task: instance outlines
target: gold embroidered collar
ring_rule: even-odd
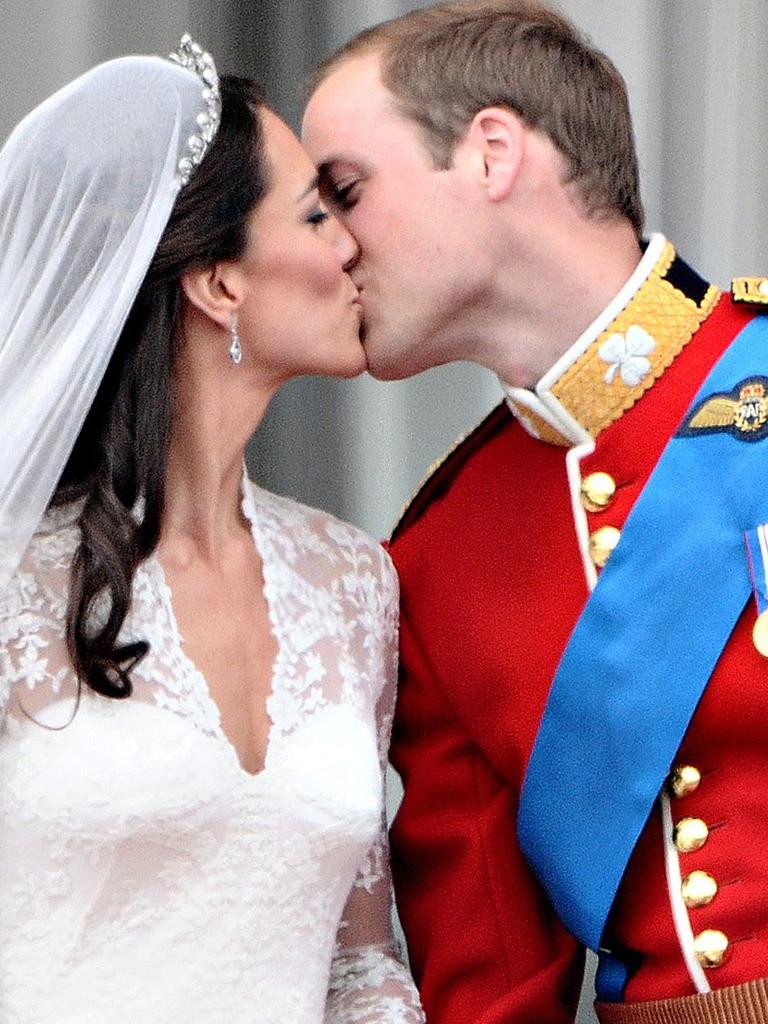
[[[511,387],[502,381],[510,410],[529,433],[549,443],[566,446],[588,442],[633,406],[673,362],[713,309],[721,294],[717,286],[707,285],[680,262],[671,243],[659,234],[652,236],[638,267],[611,304],[532,390]]]

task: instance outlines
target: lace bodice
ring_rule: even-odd
[[[126,701],[109,700],[84,687],[79,702],[63,639],[67,581],[78,528],[58,517],[35,537],[9,589],[0,598],[0,1020],[4,1024],[172,1024],[416,1024],[423,1019],[412,983],[395,956],[389,922],[390,888],[383,822],[383,769],[394,700],[397,586],[388,555],[349,524],[245,484],[243,503],[263,565],[264,591],[278,650],[267,708],[271,723],[264,770],[255,776],[244,771],[221,725],[205,680],[185,654],[161,565],[152,556],[137,571],[124,637],[148,639],[151,651],[133,672],[134,694]]]

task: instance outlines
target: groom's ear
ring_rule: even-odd
[[[525,153],[526,127],[518,115],[503,107],[489,107],[481,110],[475,115],[464,137],[456,149],[454,162],[462,161],[466,162],[477,181],[485,190],[489,200],[496,202],[504,199],[513,191]]]
[[[228,331],[232,314],[237,312],[242,302],[244,294],[244,283],[242,275],[235,264],[223,262],[206,267],[195,267],[184,272],[181,277],[181,288],[188,302],[224,329]]]

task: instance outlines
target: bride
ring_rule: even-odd
[[[395,686],[397,584],[387,555],[349,524],[260,489],[243,475],[243,449],[278,387],[299,374],[355,375],[364,368],[357,293],[345,270],[357,257],[355,242],[320,203],[314,169],[295,138],[246,80],[217,77],[211,58],[186,37],[173,60],[132,56],[100,65],[47,100],[17,127],[0,156],[0,1020],[22,1024],[172,1024],[409,1024],[423,1020],[414,988],[393,950],[382,784]]]

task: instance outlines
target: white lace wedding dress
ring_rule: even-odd
[[[424,1020],[412,982],[393,952],[385,833],[382,828],[383,770],[394,696],[397,586],[388,558],[374,542],[349,525],[245,483],[243,503],[263,565],[265,592],[278,649],[268,707],[271,725],[264,771],[254,776],[243,770],[222,728],[204,679],[185,654],[160,563],[152,557],[138,569],[124,637],[148,639],[152,650],[133,672],[134,694],[128,700],[110,700],[84,687],[79,704],[64,641],[67,579],[78,530],[58,517],[36,536],[9,590],[0,597],[0,1019],[5,1024],[416,1024]]]

